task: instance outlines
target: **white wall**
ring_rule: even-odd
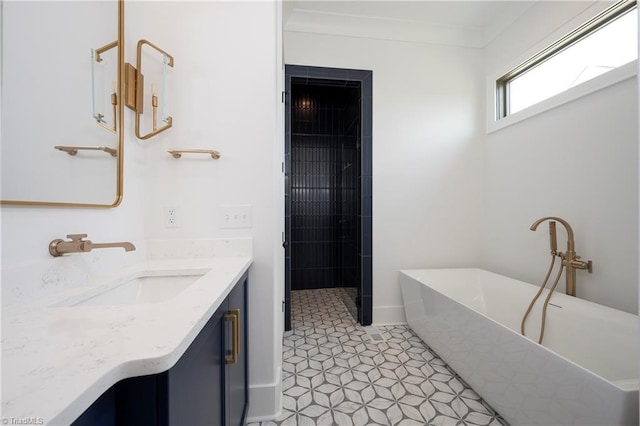
[[[478,233],[482,171],[482,140],[484,133],[484,85],[481,51],[473,49],[404,42],[292,32],[285,31],[285,63],[290,64],[373,70],[373,323],[404,322],[397,271],[408,268],[478,266]]]
[[[546,272],[549,260],[548,228],[546,224],[533,233],[527,228],[537,219],[544,216],[561,216],[574,227],[577,253],[595,264],[593,274],[577,271],[577,293],[579,297],[634,313],[638,311],[638,274],[636,265],[638,256],[638,112],[637,79],[633,77],[487,135],[485,146],[485,178],[481,250],[483,268],[533,283],[540,283]],[[540,2],[485,49],[487,75],[491,76],[498,72],[506,73],[509,69],[566,33],[602,7],[598,5],[589,8],[590,3],[566,3]],[[558,247],[564,251],[566,235],[558,223]]]
[[[283,249],[278,242],[283,226],[283,209],[281,161],[282,131],[276,124],[276,115],[281,108],[279,92],[282,86],[281,66],[278,61],[279,5],[268,2],[146,2],[133,5],[143,9],[140,35],[175,56],[175,68],[169,71],[173,89],[166,112],[173,117],[173,128],[145,142],[137,142],[144,148],[146,169],[145,218],[145,233],[148,238],[203,238],[254,237],[254,262],[250,270],[249,296],[250,386],[250,418],[259,418],[276,414],[280,408],[282,316],[281,312]],[[247,204],[253,206],[253,229],[221,229],[219,205]],[[173,147],[217,149],[222,155],[218,161],[206,156],[185,155],[177,161],[165,151]],[[165,228],[163,218],[164,206],[176,207],[181,224],[180,228]]]

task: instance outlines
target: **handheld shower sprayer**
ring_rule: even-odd
[[[527,318],[544,289],[545,289],[555,264],[556,256],[562,257],[558,252],[557,247],[556,220],[549,220],[549,230],[550,246],[551,262],[545,278],[537,293],[531,301],[521,321],[521,334],[525,336],[525,326]],[[565,265],[561,264],[560,268],[546,298],[545,299],[542,311],[542,318],[538,342],[541,345],[544,335],[546,320],[546,311],[551,296],[556,288]],[[531,226],[530,230],[535,230],[541,221],[538,221]]]
[[[554,256],[557,255],[557,245],[556,226],[556,222],[552,220],[549,223],[550,245],[551,254]]]
[[[536,302],[546,287],[555,264],[556,256],[552,242],[552,253],[551,262],[545,278],[537,293],[531,301],[521,321],[521,334],[526,337],[525,326],[527,318],[531,312]],[[545,299],[543,306],[541,323],[538,343],[541,344],[544,336],[546,321],[546,311],[551,297],[557,286],[564,268],[564,265],[561,264],[553,284],[550,289]],[[550,233],[552,227],[550,223]],[[555,230],[555,226],[553,226],[554,232]]]

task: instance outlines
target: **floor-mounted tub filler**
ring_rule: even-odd
[[[513,425],[638,425],[638,389],[639,367],[638,316],[620,311],[560,293],[554,294],[548,306],[544,346],[520,334],[521,316],[537,290],[537,286],[479,269],[428,269],[400,271],[400,282],[407,321],[415,332],[507,421]],[[539,311],[531,313],[527,334],[537,339],[541,317]]]

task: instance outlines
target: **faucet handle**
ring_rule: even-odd
[[[68,238],[72,240],[72,242],[80,242],[85,238],[87,237],[87,234],[68,234],[67,237]]]
[[[572,260],[565,263],[566,266],[570,266],[577,269],[581,269],[586,270],[590,273],[594,272],[593,271],[593,265],[591,260],[586,261],[580,260],[580,256],[574,256],[576,257]]]

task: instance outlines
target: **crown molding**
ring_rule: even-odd
[[[451,26],[430,24],[418,21],[337,13],[293,8],[284,28],[285,31],[335,35],[355,37],[448,45],[477,48],[485,47],[485,39],[482,28],[463,28]]]

